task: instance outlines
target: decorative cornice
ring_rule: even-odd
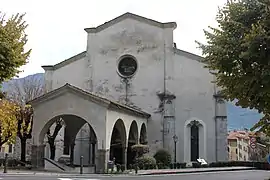
[[[199,121],[195,120],[192,121],[188,124],[191,126],[195,125],[196,126],[202,125],[201,124]]]
[[[227,118],[227,116],[215,116],[216,121],[218,119],[222,119],[223,120]]]
[[[150,25],[162,28],[171,28],[175,29],[177,26],[176,22],[171,22],[163,23],[150,19],[134,14],[128,12],[115,18],[97,27],[91,28],[85,28],[84,30],[88,33],[97,33],[122,21],[128,18],[136,20]]]
[[[221,91],[216,92],[213,96],[214,98],[219,99],[223,99],[224,97],[221,93]]]

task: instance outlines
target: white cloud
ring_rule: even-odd
[[[0,11],[5,12],[9,16],[18,12],[21,13],[26,12],[26,20],[29,25],[27,32],[29,36],[28,46],[33,50],[28,64],[23,68],[25,72],[20,74],[21,77],[38,72],[43,72],[40,66],[54,64],[59,62],[86,49],[86,33],[83,28],[97,26],[118,16],[126,12],[133,13],[162,22],[176,21],[178,26],[174,34],[174,40],[179,48],[199,55],[199,51],[196,48],[195,40],[204,41],[203,29],[215,24],[215,16],[217,11],[217,7],[224,4],[227,0],[190,0],[186,1],[180,0],[165,0],[161,1],[147,0],[138,0],[134,1],[118,0],[111,1],[107,0],[37,0],[0,0]]]

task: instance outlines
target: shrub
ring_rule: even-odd
[[[132,148],[132,151],[136,152],[138,156],[139,157],[140,157],[149,152],[149,146],[147,145],[138,144],[134,145],[130,148]]]
[[[169,167],[167,166],[166,166],[162,163],[158,163],[157,166],[158,169],[165,169]]]
[[[116,165],[117,172],[120,172],[121,168],[121,165],[119,164]]]
[[[171,156],[170,154],[167,150],[161,149],[159,150],[155,153],[154,158],[155,158],[157,163],[161,163],[165,165],[166,166],[170,165],[171,161]]]
[[[200,168],[201,166],[201,164],[197,162],[193,162],[192,165],[193,168]]]
[[[125,170],[125,165],[121,165],[121,171],[124,172]]]
[[[138,161],[138,165],[139,169],[156,169],[156,162],[155,158],[151,157],[153,156],[146,155],[142,155],[144,156],[139,157],[137,163]]]
[[[180,164],[180,168],[186,168],[187,164],[188,163],[178,163]]]

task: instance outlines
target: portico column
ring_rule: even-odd
[[[127,147],[123,147],[123,164],[125,167],[126,170],[127,162]]]
[[[32,149],[31,158],[32,166],[36,168],[43,167],[45,166],[44,161],[44,150],[46,145],[44,144],[40,145],[32,145]]]
[[[92,142],[91,147],[91,164],[95,164],[95,154],[96,146],[96,142]]]

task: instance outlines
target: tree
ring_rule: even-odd
[[[56,136],[57,136],[59,131],[60,131],[64,124],[64,120],[62,118],[58,118],[60,119],[57,119],[55,124],[56,124],[53,134],[51,135],[50,131],[50,127],[47,132],[47,137],[50,148],[50,159],[54,160],[55,158],[55,152],[56,148],[55,143]]]
[[[203,62],[205,63],[207,68],[215,75],[217,85],[222,88],[220,92],[224,97],[225,99],[230,101],[237,100],[236,105],[244,108],[257,109],[259,112],[264,114],[264,117],[255,125],[253,129],[260,128],[259,130],[264,132],[270,135],[270,127],[268,122],[270,115],[270,65],[269,61],[270,53],[270,25],[269,0],[236,0],[238,1],[229,0],[219,11],[216,17],[218,24],[218,28],[209,27],[209,31],[204,30],[205,35],[207,40],[207,44],[198,43],[205,57]]]
[[[13,103],[5,99],[0,99],[0,148],[3,144],[8,143],[12,143],[15,141],[17,130],[17,120],[15,115],[17,108],[16,104]]]
[[[31,139],[32,138],[33,116],[33,110],[31,106],[26,104],[28,102],[32,100],[37,97],[41,96],[44,92],[44,87],[42,82],[40,78],[34,76],[30,76],[19,80],[12,80],[8,85],[9,90],[7,94],[8,98],[17,104],[18,104],[17,113],[16,111],[17,125],[17,136],[19,137],[21,145],[21,161],[24,162],[26,161],[26,143],[27,139]]]
[[[17,14],[13,16],[7,20],[5,20],[5,15],[0,12],[0,67],[0,84],[4,81],[8,80],[15,76],[21,71],[17,68],[19,68],[27,63],[27,60],[30,54],[31,50],[29,50],[25,52],[24,46],[26,45],[27,41],[27,35],[25,34],[25,30],[27,27],[24,20],[23,21],[24,15]]]

